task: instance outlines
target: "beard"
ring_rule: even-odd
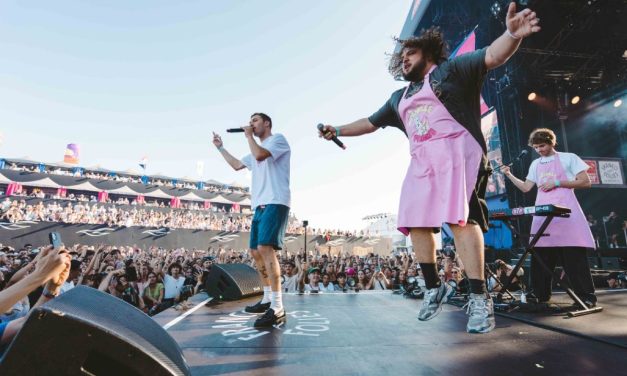
[[[402,74],[403,78],[407,81],[416,82],[422,81],[424,78],[424,72],[427,63],[425,59],[421,59],[414,67],[412,67],[410,71]]]

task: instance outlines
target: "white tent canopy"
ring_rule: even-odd
[[[210,202],[215,203],[229,204],[233,204],[233,201],[231,201],[225,198],[221,195],[219,195],[209,200]]]
[[[182,196],[177,197],[182,200],[193,201],[204,201],[206,200],[198,196],[192,192],[190,192]]]
[[[19,183],[25,186],[37,187],[48,188],[58,188],[61,186],[49,178],[45,178],[39,180],[27,182],[21,182]]]
[[[107,190],[108,193],[118,194],[129,195],[139,195],[139,193],[130,188],[126,186],[124,186],[111,190]]]

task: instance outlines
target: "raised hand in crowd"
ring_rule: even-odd
[[[33,272],[11,286],[0,292],[0,312],[6,312],[16,303],[38,287],[52,279],[57,283],[63,277],[62,274],[66,268],[69,268],[70,262],[70,257],[65,249],[54,249],[51,247],[47,247],[40,251],[42,254],[36,264]]]

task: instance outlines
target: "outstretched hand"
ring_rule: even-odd
[[[222,147],[223,145],[223,143],[221,139],[220,135],[219,135],[214,132],[212,132],[213,134],[213,144],[218,148]]]
[[[527,37],[533,33],[539,32],[541,29],[539,25],[540,20],[532,10],[528,8],[516,13],[516,3],[512,1],[509,5],[506,18],[506,25],[507,29],[514,37],[519,38]]]
[[[39,252],[43,254],[38,261],[35,268],[34,274],[44,282],[54,278],[56,282],[61,279],[63,272],[67,269],[69,270],[71,260],[67,252],[64,248],[59,249],[55,249],[51,247],[46,247]]]

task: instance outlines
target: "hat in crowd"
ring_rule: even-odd
[[[308,269],[308,274],[311,274],[316,272],[320,273],[320,269],[317,267],[312,267]]]
[[[355,269],[353,268],[347,268],[346,271],[346,275],[350,276],[355,275]]]

